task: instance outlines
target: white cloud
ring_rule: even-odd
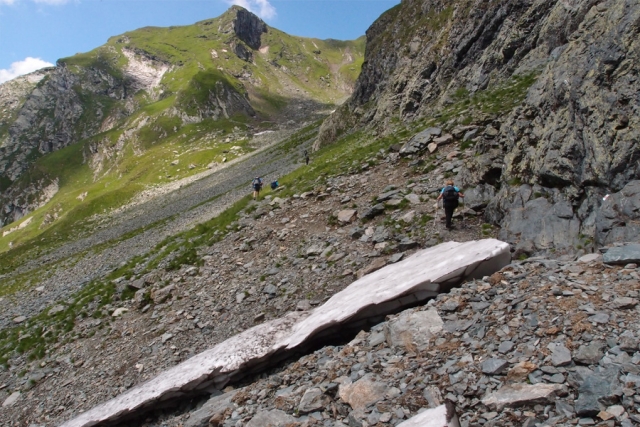
[[[26,74],[30,73],[37,70],[45,67],[49,67],[54,65],[39,58],[27,57],[26,59],[12,63],[9,69],[0,69],[0,84],[17,77]],[[7,1],[5,0],[0,0],[1,1]]]
[[[0,0],[0,5],[4,4],[9,5],[10,5],[14,4],[16,0]]]
[[[274,6],[269,3],[269,0],[227,0],[232,4],[240,6],[256,14],[263,19],[273,19],[276,15],[276,10]]]

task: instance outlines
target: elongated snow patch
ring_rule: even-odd
[[[225,341],[160,374],[156,377],[66,422],[62,427],[85,427],[103,424],[113,424],[164,404],[168,400],[202,392],[212,387],[221,388],[246,374],[262,371],[321,338],[325,340],[340,329],[359,329],[371,321],[377,323],[387,315],[431,298],[468,278],[479,278],[497,271],[510,262],[509,244],[493,239],[461,243],[449,242],[420,251],[403,261],[388,266],[356,281],[313,311],[289,313],[282,318],[263,323]]]

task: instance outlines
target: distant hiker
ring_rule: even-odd
[[[309,159],[310,161],[308,152],[305,148],[304,152],[304,156],[306,165],[310,164],[309,163]]]
[[[464,194],[460,192],[460,189],[454,185],[454,180],[448,180],[445,187],[441,191],[436,201],[443,200],[443,206],[445,211],[446,223],[446,228],[451,230],[452,226],[451,222],[454,210],[458,205],[460,197],[464,198]]]
[[[252,182],[253,194],[253,198],[255,201],[258,197],[263,184],[263,180],[259,177],[255,177]]]
[[[270,185],[272,190],[276,190],[274,189],[278,188],[279,184],[277,180],[276,180],[272,182],[271,183]]]

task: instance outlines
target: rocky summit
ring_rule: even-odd
[[[95,51],[60,60],[54,67],[0,85],[0,180],[3,226],[0,248],[0,426],[289,427],[513,427],[574,426],[627,427],[640,425],[640,154],[638,142],[638,83],[640,3],[630,0],[523,1],[405,0],[373,22],[364,39],[348,42],[290,37],[236,5],[220,17],[185,27],[147,28],[119,35]],[[439,193],[449,179],[463,192],[448,230]],[[252,198],[250,181],[262,176],[265,187]]]

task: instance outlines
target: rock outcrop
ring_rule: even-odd
[[[569,253],[592,250],[599,245],[639,238],[637,209],[621,207],[640,204],[634,182],[640,178],[640,134],[637,111],[640,103],[636,95],[640,90],[638,28],[640,5],[632,0],[530,2],[515,0],[503,2],[483,2],[481,7],[465,1],[447,2],[406,1],[386,13],[367,31],[367,56],[353,96],[324,125],[315,147],[328,143],[347,131],[364,126],[389,132],[394,117],[409,123],[431,118],[449,132],[457,123],[471,121],[480,131],[463,139],[475,145],[476,156],[459,169],[457,183],[487,194],[487,185],[494,187],[485,214],[487,222],[503,227],[501,237],[528,254],[553,250]],[[421,155],[428,148],[408,145],[406,155]],[[495,105],[498,87],[513,97],[503,96]],[[441,120],[437,118],[448,108],[454,108]],[[524,89],[522,101],[517,97],[518,87]]]
[[[261,37],[263,33],[267,33],[268,31],[267,25],[262,20],[252,13],[244,9],[236,7],[236,17],[233,23],[234,31],[238,38],[249,46],[252,50],[258,50],[261,46]]]

